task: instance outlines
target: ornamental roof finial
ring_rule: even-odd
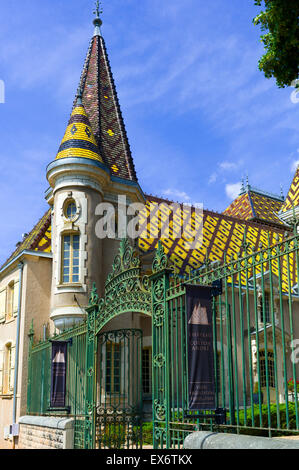
[[[76,96],[76,104],[78,105],[82,105],[82,101],[83,93],[82,89],[79,85]]]
[[[244,183],[244,179],[242,176],[241,183],[240,194],[244,193],[245,191]]]
[[[101,20],[100,16],[103,12],[100,0],[96,0],[96,8],[94,12],[93,12],[96,16],[96,17],[93,22],[93,23],[95,26],[94,36],[99,35],[101,35],[100,28],[102,24],[102,20]]]

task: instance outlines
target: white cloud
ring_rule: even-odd
[[[239,183],[226,184],[225,188],[226,194],[230,199],[234,199],[238,197],[241,189],[241,182],[237,182]]]
[[[191,198],[186,192],[173,189],[169,189],[171,188],[164,190],[163,189],[162,194],[167,197],[171,196],[173,198],[177,198],[181,201],[185,201],[186,202],[191,200]]]
[[[231,162],[225,161],[219,164],[220,169],[225,170],[233,170],[235,169],[239,166],[238,163]]]
[[[208,181],[209,184],[215,183],[217,179],[217,174],[218,173],[214,172],[210,175],[210,177]]]
[[[218,178],[219,177],[225,172],[231,172],[236,171],[243,163],[242,159],[236,162],[229,161],[225,161],[218,163],[218,165],[217,170],[213,172],[210,176],[207,183],[211,184],[215,183]]]
[[[294,173],[296,171],[299,164],[299,160],[294,160],[296,161],[292,162],[291,168],[291,172]]]

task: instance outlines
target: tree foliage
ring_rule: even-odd
[[[283,87],[290,86],[294,80],[298,79],[299,75],[299,0],[255,0],[255,5],[259,6],[264,5],[264,9],[253,21],[255,25],[260,25],[262,32],[261,41],[265,47],[265,53],[261,58],[259,62],[259,69],[264,72],[266,78],[275,78],[278,87]]]

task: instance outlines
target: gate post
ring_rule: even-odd
[[[169,358],[169,325],[168,304],[166,296],[169,285],[169,277],[170,271],[167,267],[168,260],[160,240],[159,241],[152,267],[151,283],[152,301],[152,348],[153,352],[152,367],[152,395],[153,417],[153,448],[163,448],[165,442],[166,448],[170,448],[170,434],[169,430],[170,412],[170,381]]]
[[[86,361],[85,378],[86,379],[85,386],[85,415],[84,438],[84,449],[93,449],[95,438],[95,411],[96,405],[95,401],[96,369],[96,320],[98,309],[99,298],[97,292],[95,283],[94,282],[88,308],[86,309],[87,313]]]

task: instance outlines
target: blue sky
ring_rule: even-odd
[[[242,177],[248,175],[250,184],[279,195],[281,183],[286,194],[291,182],[296,163],[299,159],[299,105],[290,100],[292,89],[277,89],[274,80],[266,80],[256,65],[264,49],[259,41],[260,30],[251,23],[258,10],[253,0],[215,0],[211,2],[199,0],[103,0],[104,13],[102,31],[107,47],[139,180],[144,192],[182,202],[203,203],[204,208],[221,212],[227,207],[239,186]],[[0,53],[0,79],[6,83],[5,103],[0,105],[0,190],[2,205],[2,220],[0,234],[0,264],[8,257],[24,232],[28,232],[48,208],[43,195],[48,186],[45,175],[46,167],[55,157],[66,126],[93,29],[92,23],[94,0],[10,0],[1,4]]]

